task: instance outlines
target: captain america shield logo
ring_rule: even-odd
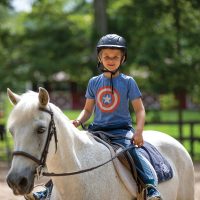
[[[112,91],[111,87],[106,86],[101,88],[100,88],[97,93],[97,104],[99,108],[102,112],[113,112],[118,106],[120,102],[120,96],[118,92],[118,91],[113,88],[113,93],[112,95]]]

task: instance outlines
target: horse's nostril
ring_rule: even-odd
[[[25,187],[26,187],[28,183],[27,178],[22,178],[19,183],[20,187],[24,188]]]
[[[9,182],[8,181],[8,185],[11,189],[12,188],[12,184]]]
[[[12,184],[10,183],[9,179],[7,179],[7,183],[10,188],[12,188]]]
[[[14,181],[12,177],[13,176],[8,175],[6,179],[7,183],[10,188],[12,188],[13,184],[14,186]]]

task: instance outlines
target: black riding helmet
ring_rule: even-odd
[[[126,42],[124,38],[116,34],[107,34],[101,38],[97,44],[97,54],[99,57],[99,54],[102,49],[111,48],[116,49],[120,49],[123,53],[124,54],[122,58],[120,66],[123,62],[125,62],[127,58],[127,49]],[[113,74],[114,76],[119,69],[121,67],[119,66],[115,71],[110,71],[103,66],[99,61],[97,65],[97,68],[102,72],[110,72],[111,74],[110,84],[112,89],[112,94],[113,92],[113,79],[112,81]],[[123,59],[124,56],[124,61]]]
[[[127,49],[126,42],[124,38],[116,34],[108,34],[106,35],[101,38],[100,39],[97,44],[97,56],[101,50],[105,48],[108,48],[121,49],[124,54],[125,57],[124,62],[126,61],[127,57]]]

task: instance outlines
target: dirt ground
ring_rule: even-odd
[[[6,163],[4,163],[0,162],[0,200],[24,200],[24,198],[23,197],[15,196],[13,195],[11,190],[7,185],[5,179],[8,171],[8,167]],[[200,163],[196,163],[194,164],[195,170],[195,200],[199,200],[200,198]],[[43,178],[42,182],[46,182],[45,178],[44,180]]]

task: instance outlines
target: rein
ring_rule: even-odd
[[[90,168],[85,169],[77,171],[70,172],[60,173],[54,173],[42,172],[42,175],[45,176],[67,176],[79,174],[91,171],[100,167],[112,161],[125,152],[131,149],[133,147],[130,147],[126,148],[121,151],[120,152],[115,154],[115,156],[114,156],[110,159],[103,163]]]
[[[56,146],[56,150],[55,153],[57,150],[57,142],[58,144],[56,128],[54,120],[54,115],[50,107],[50,110],[45,109],[40,107],[39,110],[47,113],[51,115],[51,119],[49,124],[48,131],[47,139],[40,159],[37,158],[30,154],[23,151],[15,151],[11,154],[14,156],[22,156],[26,157],[30,159],[38,164],[38,166],[36,169],[36,174],[38,177],[43,176],[51,177],[52,176],[67,176],[79,174],[91,171],[100,167],[112,161],[125,152],[134,147],[132,146],[128,147],[117,153],[108,160],[104,162],[103,163],[90,168],[85,169],[71,172],[59,173],[53,173],[43,172],[43,168],[45,167],[46,163],[47,156],[50,143],[51,140],[53,135],[54,135],[55,142]],[[100,141],[100,139],[96,136],[93,135],[92,137],[96,138],[95,139]]]

